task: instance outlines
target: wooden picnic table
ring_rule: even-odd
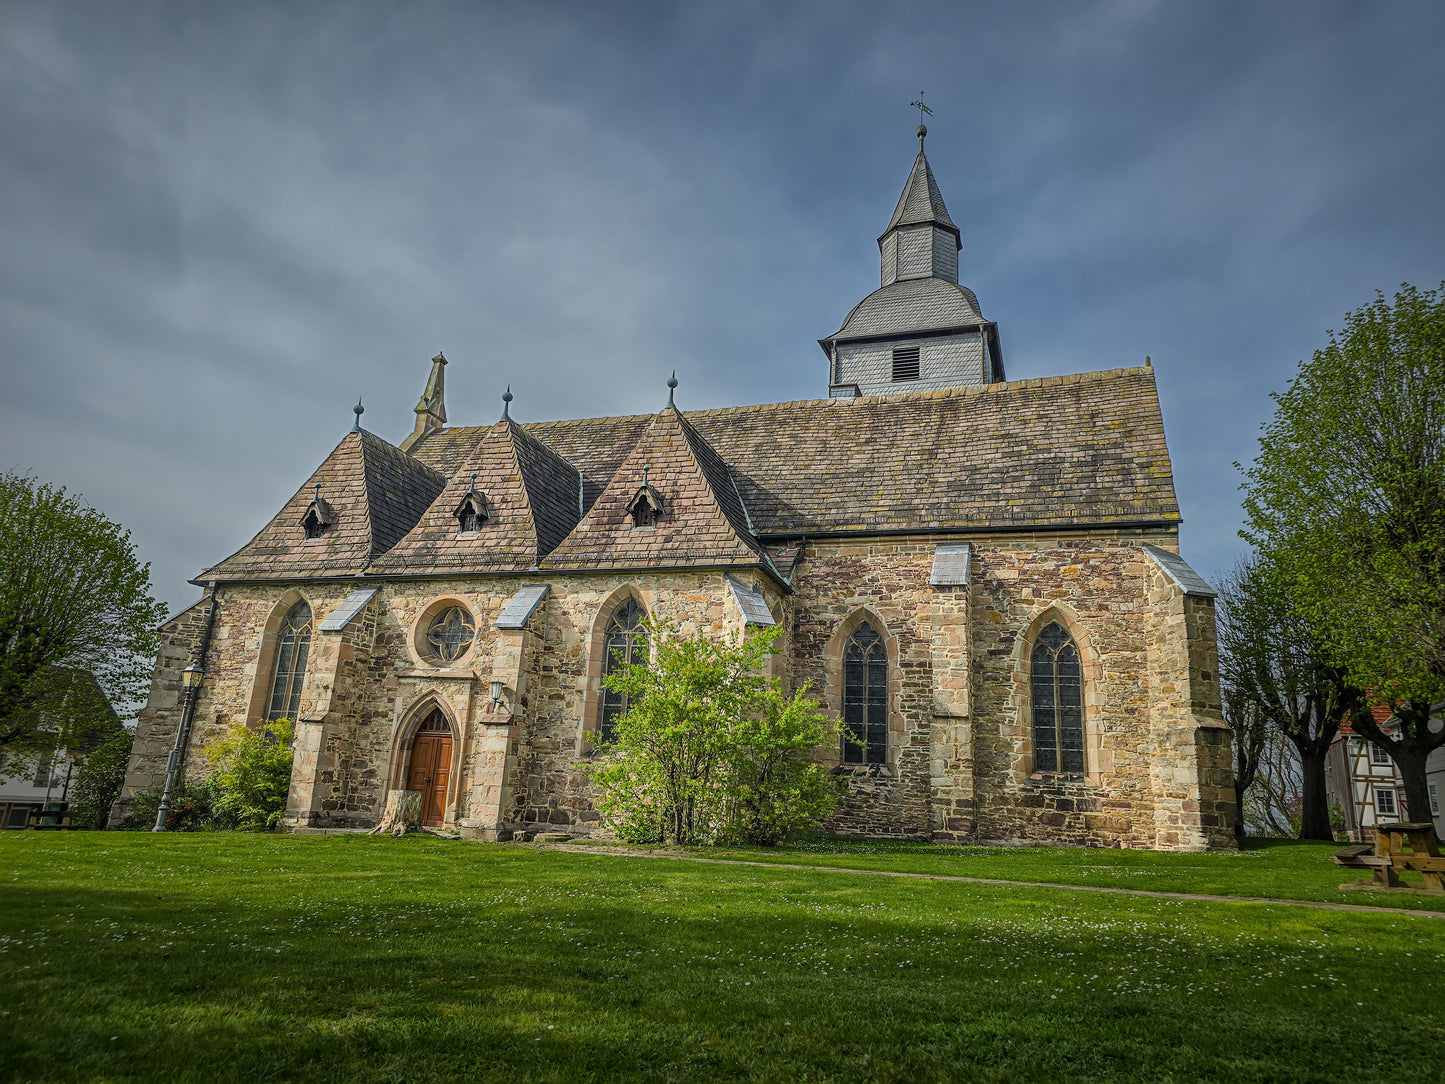
[[[1361,880],[1341,888],[1368,887],[1390,889],[1402,889],[1399,873],[1406,870],[1420,872],[1425,879],[1425,891],[1445,893],[1445,857],[1441,856],[1433,823],[1428,821],[1387,824],[1376,826],[1377,840],[1373,849],[1366,845],[1358,845],[1335,853],[1333,859],[1341,868],[1371,870],[1372,880]]]

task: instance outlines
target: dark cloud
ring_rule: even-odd
[[[929,155],[965,242],[963,276],[1000,327],[1011,377],[1156,362],[1184,517],[1185,555],[1211,573],[1239,554],[1236,460],[1249,460],[1269,396],[1347,311],[1406,280],[1428,285],[1444,278],[1445,220],[1440,207],[1443,10],[1433,3],[1300,3],[762,4],[6,4],[0,29],[0,461],[66,484],[133,528],[162,595],[177,605],[195,596],[184,580],[250,538],[348,428],[356,394],[365,395],[369,427],[394,440],[407,433],[432,352],[448,350],[449,411],[455,424],[491,421],[510,381],[523,419],[654,409],[675,366],[685,407],[818,396],[827,376],[816,344],[877,281],[875,245],[913,157],[911,100],[922,86],[935,109]]]

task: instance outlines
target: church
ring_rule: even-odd
[[[375,826],[394,791],[420,791],[422,823],[487,840],[603,831],[583,768],[628,705],[600,683],[610,667],[648,652],[647,617],[721,636],[781,624],[774,670],[791,689],[806,685],[854,739],[815,753],[848,788],[828,832],[966,842],[1044,843],[1189,850],[1233,847],[1234,778],[1216,671],[1213,590],[1178,555],[1180,517],[1153,370],[1146,366],[1009,382],[998,329],[960,278],[961,237],[929,166],[920,125],[917,156],[879,243],[881,281],[820,344],[817,400],[686,411],[671,379],[661,409],[634,415],[521,424],[510,417],[511,392],[492,426],[448,427],[443,354],[433,358],[411,434],[396,447],[356,424],[255,538],[194,578],[204,597],[168,622],[114,824],[126,817],[131,794],[162,782],[183,715],[182,671],[199,680],[179,756],[189,777],[206,773],[206,747],[234,724],[295,719],[294,762],[284,828]]]

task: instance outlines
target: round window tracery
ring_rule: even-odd
[[[465,654],[472,644],[475,634],[475,628],[470,614],[462,607],[455,606],[444,609],[435,616],[429,624],[426,637],[431,656],[434,660],[444,663],[450,663]]]

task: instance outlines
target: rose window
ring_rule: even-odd
[[[475,629],[470,614],[461,607],[450,607],[439,613],[430,623],[427,634],[427,641],[433,657],[443,663],[453,662],[467,651],[474,639]]]

